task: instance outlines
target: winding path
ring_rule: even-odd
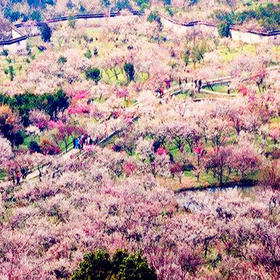
[[[226,77],[222,77],[206,81],[203,82],[203,86],[210,85],[230,83],[234,79],[231,75]],[[58,157],[66,160],[73,156],[78,156],[76,155],[80,153],[72,147],[68,152],[61,153]],[[80,19],[103,18],[107,17],[103,14],[90,14],[86,15],[76,15],[72,17],[76,19]],[[114,136],[123,130],[119,129],[110,134],[109,136],[99,141],[98,145],[104,145]],[[36,166],[27,176],[25,180],[31,180],[35,178],[39,177],[39,171]],[[178,86],[175,86],[166,91],[167,94],[172,96],[182,92],[182,88]],[[202,89],[201,92],[213,95],[222,96],[228,96],[226,93],[210,91],[208,90]],[[55,18],[47,20],[48,23],[54,23],[68,20],[70,17],[61,17],[59,18]],[[195,26],[195,24],[199,24],[194,22],[190,24],[180,24],[166,18],[164,19],[168,21],[174,25],[178,25],[186,27]],[[280,66],[275,66],[273,67],[268,67],[267,70],[268,72],[275,71],[279,72]],[[132,11],[132,15],[127,17],[132,17],[141,15],[142,14],[136,11]],[[111,13],[109,17],[117,17],[122,16],[118,13]],[[133,120],[133,122],[139,119],[140,116],[136,116]],[[28,39],[24,35],[22,38],[18,38],[19,40]],[[24,24],[18,24],[17,27],[22,27]],[[11,43],[17,42],[14,38]],[[43,23],[38,23],[37,26],[41,25]],[[50,163],[47,163],[43,166],[46,166]],[[233,94],[230,95],[233,96]],[[1,46],[1,41],[0,44]]]

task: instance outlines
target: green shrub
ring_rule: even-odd
[[[58,63],[63,64],[65,64],[67,61],[67,57],[61,56],[60,56],[58,60]]]
[[[92,58],[92,54],[90,50],[88,49],[84,55],[86,58],[91,59]]]
[[[20,12],[18,11],[12,11],[11,8],[6,8],[4,11],[4,16],[9,19],[10,19],[11,22],[13,22],[17,21],[20,17]]]
[[[86,12],[86,8],[82,5],[80,3],[79,12],[81,13],[85,13]]]
[[[68,21],[69,28],[70,27],[74,29],[76,24],[76,21],[74,16],[69,16]]]
[[[85,75],[86,73],[86,78],[89,79],[93,80],[97,86],[98,83],[101,79],[101,71],[97,68],[90,68],[86,70]]]
[[[260,23],[266,30],[276,30],[280,28],[280,4],[270,3],[266,5],[258,5],[253,8],[249,9],[239,12],[228,12],[221,10],[214,11],[213,16],[218,20],[225,25],[225,21],[229,24],[241,24],[245,23],[250,20],[254,19]],[[222,27],[225,28],[227,27]]]
[[[198,3],[198,0],[190,0],[189,2],[190,6],[194,5]]]
[[[160,19],[158,11],[152,11],[149,15],[147,19],[149,22],[158,21]]]
[[[99,250],[94,253],[89,253],[84,256],[84,260],[80,263],[78,268],[73,274],[72,280],[105,280],[109,279],[120,280],[156,280],[157,278],[154,268],[149,266],[147,262],[147,259],[142,257],[140,253],[133,254],[129,254],[126,252],[118,249],[111,259],[106,250]]]
[[[218,32],[221,38],[222,37],[231,37],[230,26],[231,25],[227,22],[223,22],[219,24],[218,27]]]
[[[23,132],[21,131],[16,132],[15,134],[11,134],[9,138],[7,138],[11,141],[12,145],[14,145],[18,147],[20,145],[24,143],[24,136],[25,136]]]
[[[7,49],[4,49],[1,54],[2,54],[2,55],[7,57],[8,55],[9,54]]]
[[[44,42],[50,42],[51,37],[52,33],[52,32],[49,26],[45,23],[43,23],[40,28],[41,32],[41,37]]]
[[[171,6],[167,6],[166,9],[166,10],[171,17],[175,16],[174,15],[174,13]]]
[[[37,10],[36,10],[32,12],[31,16],[30,16],[33,21],[37,21],[37,22],[41,21],[42,17],[41,18],[41,13]]]
[[[164,5],[171,5],[171,0],[163,0]]]
[[[124,9],[131,9],[131,6],[129,0],[118,0],[116,4],[116,7],[118,11],[120,11]]]
[[[133,80],[134,80],[135,73],[134,66],[133,64],[129,63],[125,63],[124,66],[124,70],[126,74],[128,81],[129,82]]]
[[[110,0],[102,0],[102,2],[103,6],[108,8],[109,6],[110,8],[110,3],[111,5]]]
[[[188,66],[188,65],[190,61],[190,51],[188,50],[186,50],[183,56],[183,60],[184,60],[186,66]]]
[[[61,111],[63,112],[69,106],[69,102],[68,98],[64,92],[59,90],[54,94],[50,94],[46,93],[40,96],[34,94],[28,93],[23,94],[15,95],[11,97],[7,95],[0,94],[0,103],[9,105],[12,109],[16,111],[20,116],[25,127],[30,124],[29,119],[29,112],[34,109],[36,109],[44,111],[48,114],[54,119],[56,118],[58,113]]]
[[[40,148],[39,144],[35,141],[30,141],[29,146],[30,151],[33,152],[40,152]]]

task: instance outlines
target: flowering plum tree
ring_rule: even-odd
[[[0,147],[1,147],[0,149],[1,153],[0,160],[0,164],[1,164],[12,157],[13,155],[12,149],[10,144],[8,140],[2,137],[0,137]]]

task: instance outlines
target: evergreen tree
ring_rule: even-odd
[[[157,278],[154,268],[149,266],[147,262],[147,259],[142,257],[140,253],[130,254],[126,252],[121,250],[117,250],[111,259],[106,250],[99,250],[94,253],[89,253],[84,256],[84,260],[79,264],[79,268],[75,271],[73,275],[72,280],[105,280],[109,279],[120,280],[156,280]]]
[[[45,23],[43,23],[40,28],[41,32],[41,37],[44,42],[50,42],[51,37],[52,33],[52,32],[49,26]]]

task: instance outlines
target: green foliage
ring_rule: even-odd
[[[125,63],[124,66],[124,70],[126,74],[128,81],[129,82],[133,80],[134,80],[135,76],[134,78],[135,74],[134,65],[130,63]]]
[[[98,84],[98,83],[101,79],[101,71],[97,68],[90,68],[86,70],[85,75],[86,73],[86,78],[89,79],[93,80],[96,83],[94,84]]]
[[[20,19],[24,22],[25,22],[30,19],[38,21],[42,20],[41,12],[48,6],[46,5],[55,5],[55,1],[53,0],[29,0],[25,1],[21,0],[11,0],[9,1],[4,1],[2,5],[4,13],[4,16],[10,20],[12,22],[16,21]],[[23,9],[17,10],[19,2],[21,6],[27,2],[29,9],[24,9],[25,13],[19,12]]]
[[[5,8],[4,11],[4,16],[10,20],[12,22],[13,22],[17,21],[20,17],[20,12],[18,11],[12,10],[9,6]]]
[[[194,64],[200,63],[203,59],[204,58],[204,54],[207,52],[207,48],[206,44],[202,41],[200,43],[192,47],[190,54],[191,59]]]
[[[175,16],[174,15],[174,13],[172,9],[172,6],[168,6],[167,5],[166,10],[171,17]]]
[[[214,17],[220,21],[221,22],[226,22],[230,24],[234,24],[236,19],[236,16],[234,12],[228,12],[221,10],[217,10],[215,11],[214,12]]]
[[[10,16],[10,20],[13,22],[17,21],[20,17],[20,12],[18,11],[13,11]]]
[[[6,49],[4,49],[1,54],[2,54],[2,55],[7,57],[8,55],[8,50]]]
[[[164,5],[171,5],[171,0],[163,0]]]
[[[63,64],[65,64],[67,62],[67,58],[63,56],[60,56],[58,60],[58,63]]]
[[[131,254],[129,255],[128,253],[118,249],[111,259],[109,255],[106,250],[99,250],[94,253],[89,253],[84,256],[84,260],[79,264],[79,267],[73,274],[72,280],[107,280],[111,279],[118,280],[156,280],[157,278],[154,268],[149,266],[146,258],[142,258],[141,253]]]
[[[18,112],[22,120],[24,126],[28,126],[30,124],[29,119],[29,112],[34,109],[42,110],[49,114],[53,118],[57,117],[58,112],[65,110],[69,105],[68,97],[60,89],[56,94],[52,95],[46,93],[41,96],[36,95],[29,93],[22,94],[18,95],[10,96],[0,94],[0,103],[9,105],[14,111]]]
[[[8,73],[10,76],[10,80],[13,81],[14,80],[15,72],[14,68],[11,64],[8,68]]]
[[[221,37],[231,37],[230,26],[231,25],[227,22],[221,22],[218,26],[218,32],[220,36]]]
[[[85,13],[86,11],[85,7],[84,6],[80,4],[79,11],[81,13]]]
[[[28,42],[26,46],[27,55],[30,56],[32,52],[31,51],[31,46],[29,42]]]
[[[137,5],[143,10],[149,6],[149,0],[136,0]]]
[[[27,0],[27,4],[28,2],[29,7],[34,8],[39,8],[43,9],[47,6],[45,5],[54,5],[55,3],[55,1],[53,0]]]
[[[198,0],[189,0],[189,5],[192,6],[198,3]]]
[[[49,26],[45,23],[43,23],[40,28],[41,32],[41,37],[44,42],[49,42],[51,38],[52,32]]]
[[[68,98],[62,90],[60,90],[54,95],[44,94],[42,97],[44,102],[43,109],[44,110],[54,119],[57,119],[58,112],[60,111],[64,112],[63,111],[68,108],[69,104]]]
[[[129,0],[118,0],[116,4],[116,7],[118,11],[120,11],[124,9],[131,9],[131,6]]]
[[[256,14],[256,18],[260,21],[261,25],[265,27],[266,29],[273,30],[279,29],[280,25],[280,6],[279,4],[275,5],[271,3],[268,3],[266,7],[260,6],[255,10]]]
[[[6,135],[6,136],[13,146],[14,146],[14,145],[18,147],[19,145],[23,144],[24,140],[24,133],[20,131],[19,131],[15,133],[9,133],[9,135]]]
[[[42,18],[41,15],[40,11],[36,10],[35,11],[34,10],[30,16],[33,21],[35,21],[40,22]]]
[[[71,15],[68,19],[68,23],[69,27],[73,28],[74,30],[76,23],[76,21],[74,17],[72,16]]]
[[[162,28],[162,24],[161,19],[159,15],[158,11],[152,11],[149,15],[147,19],[150,22],[156,21],[157,22],[159,26],[159,29],[161,32]]]
[[[184,60],[186,66],[189,64],[190,60],[190,51],[188,50],[186,50],[183,56],[183,60]]]
[[[157,21],[160,20],[159,14],[158,11],[152,11],[149,15],[147,19],[149,22]]]
[[[247,22],[253,19],[257,20],[264,28],[271,31],[276,30],[280,28],[280,4],[270,3],[266,5],[258,5],[253,8],[249,9],[239,12],[227,12],[220,10],[214,12],[214,17],[223,23],[226,22],[231,25],[232,24],[242,24]]]
[[[111,5],[110,0],[100,0],[102,1],[102,5],[106,7],[110,7],[110,3]]]
[[[27,0],[28,5],[31,7],[35,7],[35,8],[39,7],[40,3],[40,1],[38,0]]]
[[[92,57],[92,54],[89,48],[85,53],[84,56],[89,59],[93,58]]]
[[[39,144],[35,141],[30,141],[29,146],[30,151],[35,152],[40,152],[40,148]]]
[[[74,6],[73,2],[70,0],[69,0],[66,5],[69,10],[72,10]]]
[[[5,100],[1,101],[9,105],[13,110],[17,111],[22,119],[23,124],[26,126],[29,124],[29,111],[33,109],[38,108],[40,105],[38,96],[28,93],[21,95],[15,95],[12,97],[7,98],[0,96],[0,100],[3,99]]]
[[[74,272],[72,279],[75,280],[86,279],[99,280],[103,279],[105,280],[111,268],[110,256],[109,255],[105,250],[98,250],[97,252],[93,253],[89,253],[84,256],[84,260],[80,263],[79,268],[79,269]]]
[[[22,21],[24,22],[28,21],[29,18],[26,14],[22,13],[21,16]]]

